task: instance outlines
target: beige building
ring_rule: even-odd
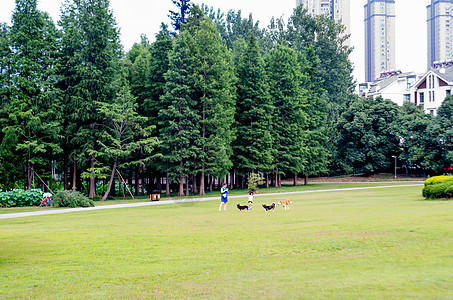
[[[296,6],[302,5],[307,10],[309,14],[314,15],[320,15],[324,14],[329,16],[332,19],[345,25],[346,29],[345,34],[350,34],[350,0],[296,0]],[[351,42],[348,40],[346,43],[348,46]]]
[[[381,74],[387,72],[395,70],[396,51],[395,46],[396,42],[395,37],[395,0],[367,0],[367,4],[364,6],[365,12],[365,81],[372,82],[381,76]]]

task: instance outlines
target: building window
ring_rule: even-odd
[[[434,110],[431,110],[429,111],[431,115],[434,115]]]
[[[446,93],[447,97],[449,95],[451,95],[451,90],[447,90]]]
[[[419,96],[420,100],[420,104],[423,104],[424,102],[424,93],[422,92],[420,93],[419,94],[420,98]]]
[[[411,99],[410,94],[404,94],[404,103],[406,103],[410,102]]]

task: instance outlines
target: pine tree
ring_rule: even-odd
[[[326,133],[327,114],[326,91],[322,88],[323,82],[319,74],[318,69],[319,60],[314,51],[313,47],[307,47],[304,52],[299,54],[299,59],[304,79],[302,83],[303,87],[307,90],[307,105],[304,109],[308,115],[307,122],[307,127],[305,132],[304,141],[307,150],[305,154],[305,163],[302,171],[305,175],[305,184],[308,184],[308,179],[309,175],[315,175],[327,172],[329,161],[329,153],[326,146],[328,139]]]
[[[3,139],[0,145],[0,188],[9,190],[15,187],[15,183],[19,179],[21,172],[21,161],[18,153],[16,149],[18,143],[18,139],[14,129],[15,128],[9,127],[5,130]]]
[[[57,41],[57,32],[54,24],[47,14],[37,10],[37,0],[16,0],[16,7],[13,13],[10,37],[12,51],[11,76],[11,89],[12,95],[7,109],[9,117],[8,126],[13,127],[18,139],[17,149],[21,154],[25,164],[25,188],[30,189],[35,171],[41,167],[50,171],[49,156],[62,150],[57,142],[60,130],[59,121],[59,113],[61,108],[59,104],[59,97],[54,88],[56,77],[54,73],[56,61]]]
[[[104,137],[105,143],[100,142],[101,148],[96,156],[105,156],[112,164],[110,179],[107,189],[101,201],[106,200],[110,192],[112,185],[115,173],[121,166],[126,167],[130,165],[138,164],[142,165],[153,157],[150,154],[158,142],[156,137],[152,137],[151,133],[154,128],[153,126],[145,127],[147,118],[140,116],[137,112],[138,107],[132,95],[125,79],[123,79],[121,90],[117,95],[113,103],[98,102],[98,112],[105,117],[107,121],[105,125]],[[142,153],[147,154],[145,158],[134,160],[133,154],[140,150]]]
[[[147,81],[149,96],[145,102],[142,110],[147,116],[151,118],[150,122],[154,125],[158,125],[158,113],[161,108],[161,102],[160,98],[164,93],[164,87],[166,82],[165,75],[169,68],[169,55],[173,48],[173,38],[166,25],[161,23],[161,29],[157,35],[155,42],[151,45],[150,52],[150,76]]]
[[[210,19],[202,17],[198,20],[189,20],[187,30],[194,36],[194,49],[196,81],[196,93],[198,104],[198,113],[201,117],[201,135],[197,144],[200,145],[199,154],[195,171],[201,170],[200,194],[204,195],[205,175],[209,174],[216,177],[224,177],[232,166],[231,157],[232,153],[231,144],[234,137],[232,127],[234,120],[234,83],[235,79],[231,54],[220,38],[217,29]],[[196,5],[192,10],[194,16],[198,11],[200,16],[203,15]]]
[[[236,63],[237,76],[238,80],[237,87],[237,99],[235,125],[235,130],[237,133],[237,138],[233,145],[233,154],[235,165],[240,173],[244,175],[252,171],[270,172],[273,168],[273,135],[270,130],[272,126],[273,107],[269,92],[268,80],[265,69],[265,65],[260,53],[255,37],[253,35],[249,40],[246,47],[245,52],[235,54],[237,60]],[[244,47],[238,47],[239,51]]]
[[[10,94],[11,74],[11,57],[12,55],[9,38],[9,34],[10,28],[4,23],[0,23],[0,112],[2,109],[9,101]]]
[[[278,44],[274,49],[269,52],[266,58],[271,98],[274,100],[274,107],[273,126],[271,130],[274,138],[275,167],[278,173],[286,174],[293,173],[297,179],[297,173],[301,172],[306,162],[307,147],[304,142],[303,138],[308,126],[308,115],[306,111],[307,101],[307,91],[301,87],[301,83],[308,80],[302,78],[301,68],[299,65],[297,53],[293,50]]]
[[[197,113],[194,86],[195,82],[194,71],[194,61],[189,46],[193,42],[189,32],[182,32],[176,39],[174,48],[170,56],[170,61],[169,70],[166,74],[166,84],[164,90],[165,94],[162,97],[162,108],[159,113],[160,119],[160,130],[161,150],[166,173],[170,179],[179,182],[179,190],[178,195],[184,195],[183,182],[184,178],[193,172],[193,162],[198,154],[197,138],[200,134],[199,125],[201,121]],[[167,195],[169,192],[167,183]]]
[[[172,21],[172,24],[176,32],[181,30],[181,25],[187,23],[187,20],[190,12],[191,4],[191,0],[172,0],[173,4],[177,6],[178,11],[171,11],[169,12],[169,16]]]
[[[89,180],[89,197],[93,198],[96,194],[95,184],[96,176],[94,172],[96,168],[96,159],[95,155],[101,135],[103,119],[96,109],[96,102],[110,102],[115,96],[115,81],[119,72],[119,60],[121,56],[121,47],[119,43],[119,33],[107,0],[96,1],[92,0],[84,0],[66,2],[62,12],[60,24],[63,30],[62,47],[60,59],[60,72],[63,77],[59,87],[64,91],[67,113],[65,123],[71,138],[67,142],[68,153],[74,161],[74,167],[77,161],[83,165],[89,163],[82,169],[87,170],[81,174]],[[73,187],[77,180],[76,167],[73,169]]]

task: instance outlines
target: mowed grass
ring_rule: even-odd
[[[33,299],[126,299],[188,299],[192,298],[225,299],[263,298],[272,299],[453,299],[453,201],[425,201],[421,196],[422,186],[395,188],[256,197],[253,211],[240,213],[234,206],[238,201],[245,205],[246,199],[232,199],[226,212],[218,212],[219,201],[214,201],[86,212],[0,220],[0,299],[28,298]],[[293,205],[289,211],[283,211],[279,206],[274,213],[265,213],[260,204],[291,198]]]

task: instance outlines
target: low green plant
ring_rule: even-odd
[[[453,182],[453,176],[450,176],[443,175],[439,176],[434,176],[429,178],[425,180],[425,186],[438,184],[446,182]]]
[[[423,198],[430,199],[452,198],[453,198],[453,182],[449,181],[446,182],[434,184],[426,185],[422,191]]]
[[[94,206],[94,202],[90,199],[79,192],[74,190],[59,190],[55,195],[53,198],[51,203],[53,207],[72,207],[70,208],[79,207],[90,207]]]
[[[0,192],[0,207],[13,207],[20,206],[18,207],[29,206],[34,206],[39,204],[42,198],[43,192],[39,189],[32,189],[28,190],[16,189],[11,190],[13,191]]]

